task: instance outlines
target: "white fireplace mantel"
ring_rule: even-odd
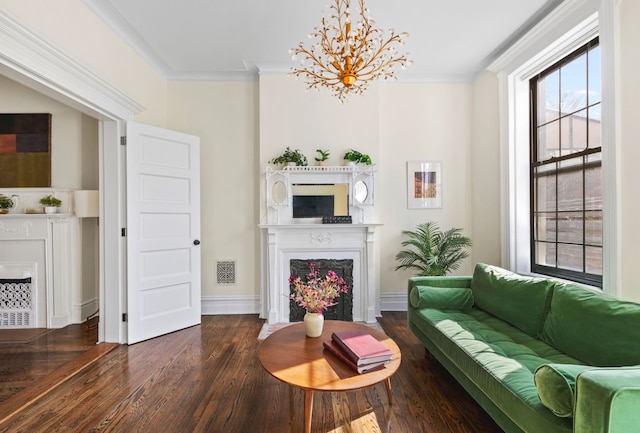
[[[33,302],[35,306],[33,327],[61,328],[73,322],[72,303],[79,295],[76,293],[79,289],[77,282],[74,278],[73,269],[78,252],[75,243],[77,236],[77,218],[70,214],[10,214],[0,216],[0,277],[16,278],[11,273],[16,269],[29,268],[34,269],[31,273],[35,290]]]
[[[289,291],[290,261],[294,259],[306,260],[333,259],[353,259],[353,320],[373,323],[380,314],[378,274],[375,265],[375,231],[379,224],[273,224],[260,226],[263,232],[263,286],[261,296],[261,318],[266,318],[269,323],[289,322]]]

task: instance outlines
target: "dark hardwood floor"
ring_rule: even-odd
[[[253,315],[204,316],[201,325],[130,346],[118,346],[32,403],[26,405],[0,423],[0,432],[159,432],[263,433],[301,432],[303,425],[303,392],[279,382],[263,370],[257,358],[258,334],[264,321]],[[316,393],[312,432],[334,433],[359,432],[497,433],[501,431],[439,364],[431,358],[406,326],[406,313],[383,313],[379,321],[385,332],[397,342],[402,352],[402,363],[397,373],[391,378],[394,403],[389,407],[384,384],[348,393]],[[8,398],[2,405],[10,405],[13,398]]]
[[[34,329],[0,329],[0,404],[12,396],[69,362],[96,345],[97,337],[97,327],[89,328],[83,324],[78,324],[59,329],[50,329],[46,330]]]

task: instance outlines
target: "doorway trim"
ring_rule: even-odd
[[[120,228],[125,227],[126,215],[124,188],[125,179],[122,164],[124,153],[121,149],[120,138],[124,133],[125,123],[144,110],[142,106],[33,32],[6,11],[0,8],[0,54],[0,74],[94,118],[99,121],[99,140],[100,240],[100,264],[99,287],[100,319],[98,342],[126,343],[125,323],[121,320],[126,304],[126,259],[124,239],[120,235]]]

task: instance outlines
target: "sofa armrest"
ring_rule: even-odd
[[[640,374],[640,366],[636,367],[604,368],[585,371],[578,376],[576,383],[576,387],[574,415],[574,433],[618,433],[635,431],[640,423]]]
[[[435,287],[458,288],[470,288],[472,276],[435,276],[431,277],[427,276],[420,276],[418,277],[409,277],[407,294],[409,294],[414,286],[428,286]]]

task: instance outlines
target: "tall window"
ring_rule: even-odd
[[[602,287],[602,252],[603,234],[602,214],[601,122],[600,49],[596,38],[531,79],[531,257],[532,271],[538,273]]]

